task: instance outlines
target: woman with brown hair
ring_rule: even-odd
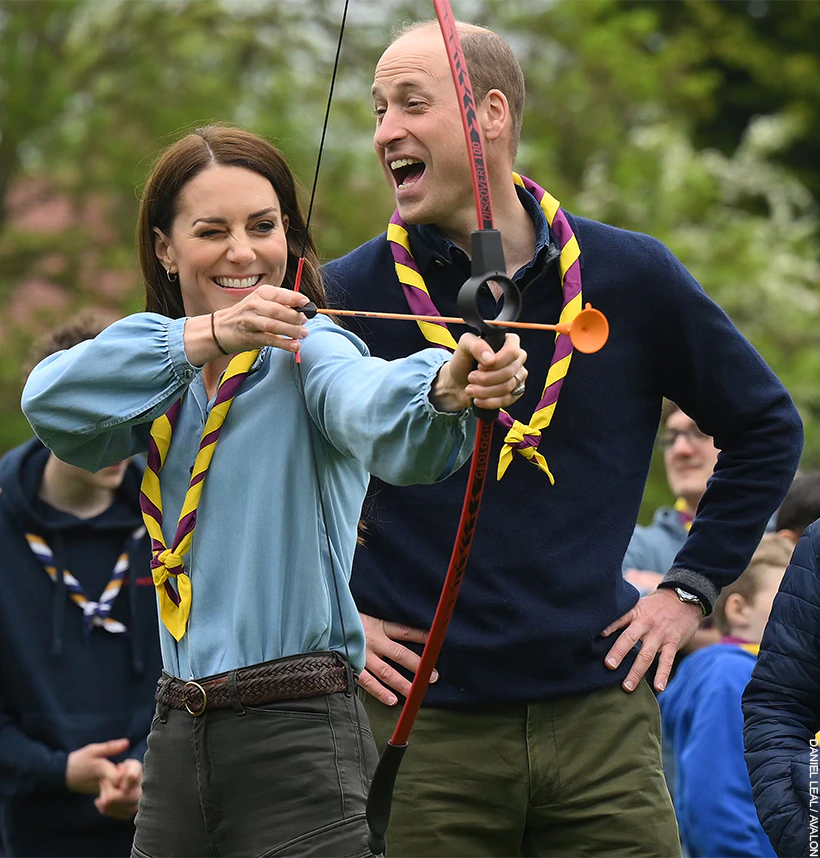
[[[293,177],[281,154],[263,139],[240,129],[212,126],[189,134],[162,154],[144,188],[137,235],[148,310],[112,325],[95,339],[50,358],[34,369],[24,393],[23,408],[41,439],[62,459],[92,470],[147,450],[142,504],[153,547],[164,668],[148,750],[133,854],[139,858],[178,855],[366,855],[364,801],[377,753],[354,692],[355,676],[364,666],[364,634],[347,584],[369,472],[393,483],[434,482],[452,473],[470,455],[470,400],[487,409],[507,406],[526,371],[516,336],[497,355],[472,334],[464,334],[454,355],[432,348],[393,363],[369,357],[362,342],[321,315],[308,321],[299,309],[309,300],[326,305],[315,252],[299,210]],[[306,259],[301,293],[292,290],[301,247]]]

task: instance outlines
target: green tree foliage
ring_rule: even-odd
[[[0,321],[0,400],[7,418],[0,422],[0,450],[24,437],[28,428],[18,409],[20,356],[34,333],[63,318],[65,313],[93,303],[135,310],[141,304],[132,243],[139,188],[156,152],[187,129],[214,121],[245,123],[281,144],[300,176],[312,174],[341,8],[319,1],[224,4],[215,0],[108,0],[30,0],[23,2],[0,1],[0,213],[0,300],[8,311]],[[326,178],[343,183],[344,162],[336,136],[327,148]],[[369,105],[357,97],[357,105],[336,126],[337,135],[352,118],[369,129]],[[31,226],[25,210],[48,204],[68,211]],[[349,30],[345,50],[357,57],[357,30]],[[27,187],[26,200],[15,205],[12,189]],[[346,204],[346,216],[355,221],[355,212]]]
[[[807,424],[807,465],[820,466],[820,404],[817,391],[818,249],[817,192],[820,170],[805,150],[816,142],[820,77],[813,37],[820,5],[812,2],[752,2],[613,0],[456,0],[456,15],[495,28],[511,41],[525,71],[529,92],[518,168],[548,187],[571,210],[655,235],[667,243],[750,338],[789,387]],[[19,357],[33,334],[73,309],[94,303],[130,312],[141,304],[132,248],[138,189],[156,152],[185,129],[211,121],[236,121],[277,141],[307,186],[312,179],[343,0],[0,0],[0,212],[0,300],[10,310],[0,318],[0,408],[0,450],[18,441],[28,432],[17,411]],[[313,220],[314,232],[324,257],[337,256],[383,230],[393,203],[372,152],[371,72],[394,26],[432,13],[432,4],[418,0],[352,0]],[[72,211],[57,229],[35,229],[19,214],[26,206],[11,197],[29,182],[37,194],[59,194]],[[667,492],[657,463],[651,478],[643,520]]]
[[[734,150],[752,119],[759,115],[783,113],[791,120],[793,132],[788,142],[777,154],[777,159],[792,169],[820,203],[820,174],[817,169],[817,153],[820,142],[820,56],[817,46],[820,29],[820,4],[811,0],[746,0],[742,2],[717,2],[713,0],[689,0],[658,3],[651,0],[628,0],[625,7],[650,11],[656,20],[653,37],[659,45],[689,44],[698,47],[692,58],[692,70],[709,80],[708,97],[690,107],[696,147],[716,147],[728,155]]]
[[[545,184],[572,210],[625,228],[651,233],[670,247],[765,357],[795,397],[807,430],[803,467],[820,467],[820,393],[815,382],[820,356],[816,346],[820,315],[820,223],[813,190],[820,174],[816,161],[801,159],[802,146],[816,147],[817,133],[811,124],[820,114],[811,99],[820,86],[814,35],[820,3],[676,2],[588,0],[579,2],[483,3],[477,15],[508,36],[522,60],[529,90],[519,168]],[[659,456],[653,466],[640,519],[648,521],[655,506],[670,500]]]
[[[666,243],[747,336],[776,371],[800,407],[806,432],[803,466],[816,468],[820,462],[820,357],[817,342],[820,314],[818,243],[820,224],[811,194],[792,174],[771,159],[788,145],[792,133],[787,119],[759,118],[751,123],[738,148],[729,157],[716,150],[697,150],[683,133],[666,124],[633,128],[617,159],[602,157],[589,162],[578,199],[579,207],[589,216],[640,231],[648,231]],[[658,505],[667,494],[660,468],[656,468],[644,502],[649,510]]]

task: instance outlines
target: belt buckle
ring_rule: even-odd
[[[207,706],[207,694],[204,688],[200,684],[193,680],[188,680],[183,688],[183,702],[188,713],[195,717],[203,714]],[[192,708],[188,701],[188,693],[189,686],[198,690],[202,696],[202,706],[196,709]]]

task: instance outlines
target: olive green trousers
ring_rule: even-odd
[[[527,704],[506,704],[464,709],[423,709],[411,735],[396,786],[387,843],[387,858],[454,858],[526,856],[628,858],[679,858],[681,852],[675,815],[662,770],[659,709],[649,686],[644,681],[630,694],[618,685],[590,693]],[[379,749],[386,745],[398,717],[400,707],[387,707],[365,694],[368,714]]]

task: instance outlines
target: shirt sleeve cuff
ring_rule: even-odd
[[[709,579],[700,574],[682,567],[674,567],[666,573],[658,588],[670,588],[679,587],[698,597],[706,610],[705,616],[711,615],[720,592]]]
[[[468,407],[455,412],[438,410],[431,401],[432,388],[441,368],[451,357],[448,353],[438,349],[428,349],[424,351],[429,354],[430,360],[425,372],[425,383],[422,389],[423,393],[424,410],[427,416],[434,419],[453,419],[459,423],[469,421],[473,411]]]
[[[167,341],[168,355],[173,369],[177,376],[188,385],[201,368],[191,364],[187,357],[184,346],[184,330],[188,317],[170,320],[167,330]]]

